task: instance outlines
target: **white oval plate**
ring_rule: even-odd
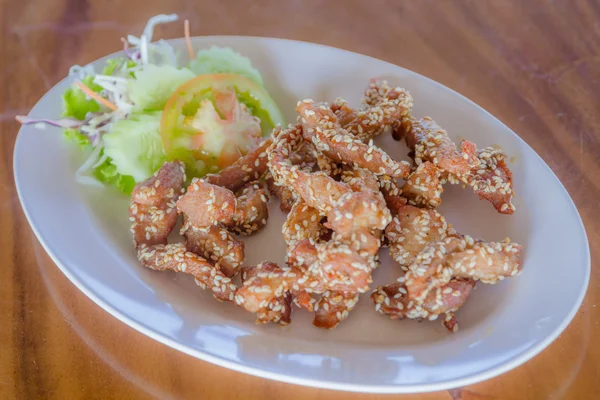
[[[469,191],[447,186],[441,211],[459,231],[488,240],[501,240],[508,236],[525,246],[523,274],[494,286],[480,284],[457,314],[461,331],[451,335],[437,322],[393,321],[375,313],[368,295],[363,295],[358,308],[336,330],[326,331],[312,327],[310,314],[297,310],[289,327],[255,325],[254,316],[233,305],[220,303],[197,287],[190,276],[143,269],[136,260],[130,236],[127,211],[128,199],[108,189],[85,188],[74,181],[74,173],[84,156],[75,147],[65,142],[58,128],[41,131],[27,125],[20,129],[14,153],[15,179],[23,209],[40,242],[66,276],[98,305],[131,327],[167,345],[198,358],[242,372],[296,384],[335,389],[370,392],[418,392],[439,390],[476,383],[512,369],[539,353],[565,329],[583,300],[590,273],[589,245],[578,212],[563,186],[542,159],[521,139],[497,119],[472,102],[440,84],[402,68],[366,56],[319,45],[275,39],[239,37],[207,37],[194,39],[195,49],[215,44],[232,47],[252,59],[266,80],[268,88],[289,121],[295,120],[294,110],[297,99],[333,100],[338,95],[357,105],[370,77],[383,77],[410,90],[415,99],[415,115],[433,117],[455,140],[462,136],[483,146],[500,145],[508,153],[515,180],[517,212],[511,216],[500,215]],[[251,265],[265,259],[283,263],[285,245],[280,233],[284,217],[273,200],[268,228],[247,241],[247,264]],[[60,114],[61,94],[71,82],[64,79],[45,95],[30,112],[31,116],[55,118]],[[375,272],[375,284],[391,282],[400,274],[384,248],[381,267]],[[406,148],[388,137],[378,143],[393,157],[406,160]],[[183,51],[183,41],[176,40],[171,42]]]

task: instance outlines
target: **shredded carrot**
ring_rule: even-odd
[[[80,82],[75,82],[76,85],[85,93],[90,97],[101,103],[112,110],[117,110],[118,108],[116,105],[106,99],[102,97]]]
[[[124,51],[127,51],[129,46],[129,44],[127,40],[123,37],[120,38],[120,39],[124,46]]]
[[[195,57],[192,46],[190,37],[189,20],[186,19],[184,22],[184,29],[185,39],[187,47],[188,52],[191,60],[195,59]]]

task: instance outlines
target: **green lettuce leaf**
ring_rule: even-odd
[[[73,117],[80,120],[84,120],[88,112],[98,112],[100,109],[100,105],[95,100],[86,98],[86,94],[77,87],[73,86],[66,90],[62,97],[63,101],[63,117]],[[102,88],[94,83],[93,82],[93,76],[87,76],[81,82],[95,92],[99,92]]]
[[[195,59],[190,62],[189,67],[191,71],[197,75],[221,73],[235,73],[246,77],[252,80],[261,86],[264,86],[262,78],[258,70],[253,67],[249,59],[229,48],[225,48],[213,46],[208,49],[200,50],[197,54]]]
[[[107,60],[105,65],[102,71],[102,75],[113,75],[116,69],[122,64],[123,60],[123,58],[119,58],[117,59],[111,59]]]
[[[112,162],[109,156],[102,164],[98,166],[92,171],[92,175],[98,180],[108,185],[115,186],[122,192],[127,195],[131,194],[131,192],[136,183],[132,176],[118,174],[116,166]],[[67,141],[77,145],[83,149],[90,147],[91,144],[88,138],[75,129],[64,129],[64,136]],[[104,152],[102,151],[100,155],[101,157]]]
[[[136,65],[137,64],[133,61],[122,57],[120,58],[110,59],[106,61],[105,65],[102,71],[102,75],[113,75],[117,68],[121,66],[124,63],[126,63],[126,68],[130,68]]]
[[[180,85],[195,77],[194,75],[188,68],[178,69],[169,65],[157,66],[149,64],[143,70],[136,73],[136,79],[129,81],[129,96],[135,105],[134,111],[161,111],[171,96]]]
[[[108,185],[115,186],[122,192],[127,195],[130,195],[136,183],[135,179],[131,176],[119,174],[116,167],[108,157],[102,164],[95,168],[92,174],[96,179]]]
[[[88,148],[91,144],[89,138],[81,133],[78,129],[64,129],[63,134],[66,141],[76,144],[83,149]]]
[[[137,182],[144,180],[151,176],[167,159],[160,134],[160,128],[161,112],[141,114],[133,114],[126,120],[122,120],[115,123],[110,132],[103,136],[105,154],[112,159],[112,163],[119,174],[131,176]]]

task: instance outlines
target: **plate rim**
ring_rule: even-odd
[[[571,323],[582,304],[589,286],[591,271],[591,257],[588,236],[578,208],[569,193],[555,173],[539,154],[523,139],[504,123],[478,104],[451,88],[426,76],[390,62],[367,55],[327,45],[297,40],[263,36],[223,35],[192,36],[192,41],[197,39],[218,41],[224,39],[260,41],[275,41],[322,47],[326,49],[350,53],[355,56],[366,57],[397,68],[448,91],[464,100],[488,117],[506,127],[510,133],[533,153],[550,173],[574,209],[585,244],[585,252],[583,256],[585,268],[584,284],[578,298],[565,318],[550,334],[527,350],[507,360],[503,364],[457,378],[424,384],[384,384],[378,385],[368,384],[342,383],[333,381],[298,377],[281,372],[274,372],[247,365],[240,361],[228,360],[179,343],[121,313],[90,290],[66,268],[63,262],[47,244],[45,239],[33,223],[20,189],[18,176],[17,157],[23,141],[21,133],[25,126],[20,126],[15,142],[13,153],[13,175],[18,198],[28,223],[38,241],[55,264],[71,283],[104,311],[135,330],[167,346],[193,357],[215,365],[250,375],[281,382],[317,388],[351,392],[388,394],[397,393],[409,394],[440,391],[469,385],[491,379],[516,368],[536,356],[557,339]],[[70,77],[67,76],[56,83],[32,106],[30,110],[34,108],[59,85]],[[118,55],[121,50],[98,58],[87,63],[88,65],[104,58]],[[184,41],[184,38],[165,39],[168,43]]]

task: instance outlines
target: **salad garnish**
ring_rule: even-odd
[[[265,89],[263,79],[250,60],[232,49],[213,46],[194,53],[190,33],[189,20],[184,23],[185,43],[188,55],[181,54],[166,40],[153,41],[154,29],[157,25],[176,21],[179,16],[161,14],[150,18],[140,36],[129,35],[122,39],[123,49],[121,55],[106,60],[101,71],[96,71],[92,65],[70,67],[69,75],[73,83],[62,95],[63,109],[61,118],[54,119],[17,116],[17,121],[24,125],[31,124],[42,130],[48,126],[62,128],[65,139],[78,145],[88,157],[74,176],[79,183],[98,186],[114,186],[124,193],[129,195],[137,182],[141,182],[156,172],[165,161],[178,159],[184,162],[190,178],[216,172],[230,165],[250,150],[278,124],[283,124],[283,117],[276,104]]]

